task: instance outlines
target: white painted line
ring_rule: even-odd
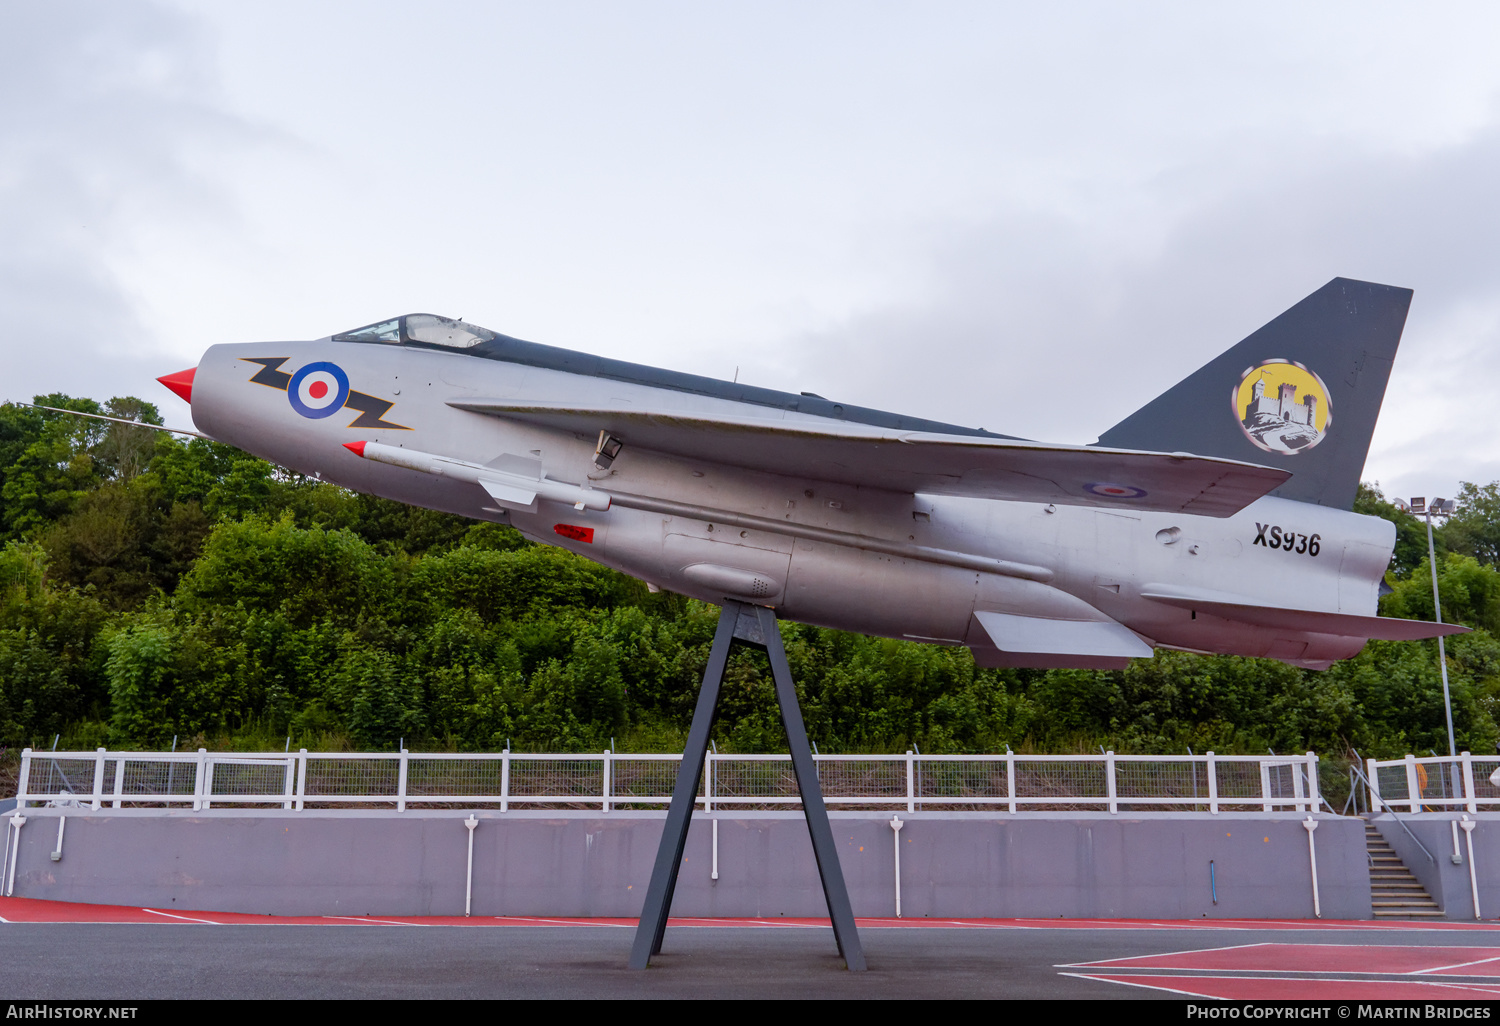
[[[1057,964],[1057,968],[1067,967],[1072,968],[1102,966],[1117,966],[1122,962],[1150,958],[1166,958],[1199,953],[1215,953],[1282,944],[1287,942],[1256,942],[1247,944],[1199,949],[1188,949],[1163,953],[1156,955],[1123,956],[1111,959],[1080,963]],[[1123,968],[1144,971],[1157,968],[1170,969],[1189,969],[1193,967],[1149,966],[1119,966]]]
[[[1487,958],[1474,960],[1447,966],[1442,966],[1426,969],[1413,971],[1410,975],[1433,973],[1470,966],[1483,964],[1489,962],[1500,960],[1500,954]]]
[[[142,907],[141,911],[183,921],[212,925],[225,925],[214,921],[183,916]]]
[[[1138,976],[1144,978],[1168,978],[1186,981],[1204,981],[1223,980],[1228,981],[1308,983],[1357,983],[1361,984],[1380,983],[1392,983],[1426,987],[1444,987],[1500,994],[1500,985],[1440,980],[1413,980],[1409,974],[1381,973],[1353,976],[1286,975],[1279,976],[1234,974],[1221,972],[1216,975],[1177,976],[1170,972],[1155,974],[1143,971],[1127,971],[1119,973],[1060,973],[1060,975],[1111,982],[1126,983],[1133,986],[1152,987],[1152,984],[1138,983],[1116,978],[1120,976]],[[1156,987],[1163,990],[1173,990],[1173,988]]]
[[[1205,998],[1215,998],[1215,996],[1153,984],[1141,983],[1079,973],[1062,973],[1058,975],[1101,982],[1133,986],[1141,988],[1180,994],[1186,996]]]
[[[540,917],[496,916],[495,920],[503,920],[507,923],[557,926],[600,926],[635,929],[635,924],[608,922],[594,922],[584,919],[557,919]]]

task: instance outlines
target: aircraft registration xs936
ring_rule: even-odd
[[[558,545],[657,586],[714,603],[730,600],[773,607],[779,617],[864,633],[970,648],[981,666],[1119,668],[1156,647],[1266,657],[1313,669],[1356,654],[1369,638],[1416,639],[1464,629],[1374,615],[1396,535],[1392,523],[1350,512],[1411,298],[1410,290],[1337,278],[1085,446],[1051,444],[551,348],[436,315],[410,314],[312,341],[214,345],[195,369],[160,379],[190,403],[195,424],[205,434],[291,469],[360,491],[473,518],[511,523],[531,540]]]

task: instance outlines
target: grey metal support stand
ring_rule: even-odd
[[[739,642],[764,650],[769,659],[795,773],[839,952],[850,971],[864,971],[866,966],[810,747],[773,610],[728,601],[724,603],[709,659],[629,961],[630,969],[647,969],[651,957],[660,952],[720,694],[721,685],[732,645]]]

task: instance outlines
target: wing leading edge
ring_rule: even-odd
[[[454,408],[591,436],[604,429],[622,440],[626,447],[783,475],[810,477],[851,485],[904,492],[1184,513],[1220,518],[1229,517],[1287,480],[1290,472],[1229,459],[916,432],[902,432],[842,422],[717,416],[692,412],[583,407],[571,404],[465,398],[447,403]]]

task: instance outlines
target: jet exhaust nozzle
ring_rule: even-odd
[[[191,405],[192,399],[192,388],[196,367],[159,377],[158,381]]]

